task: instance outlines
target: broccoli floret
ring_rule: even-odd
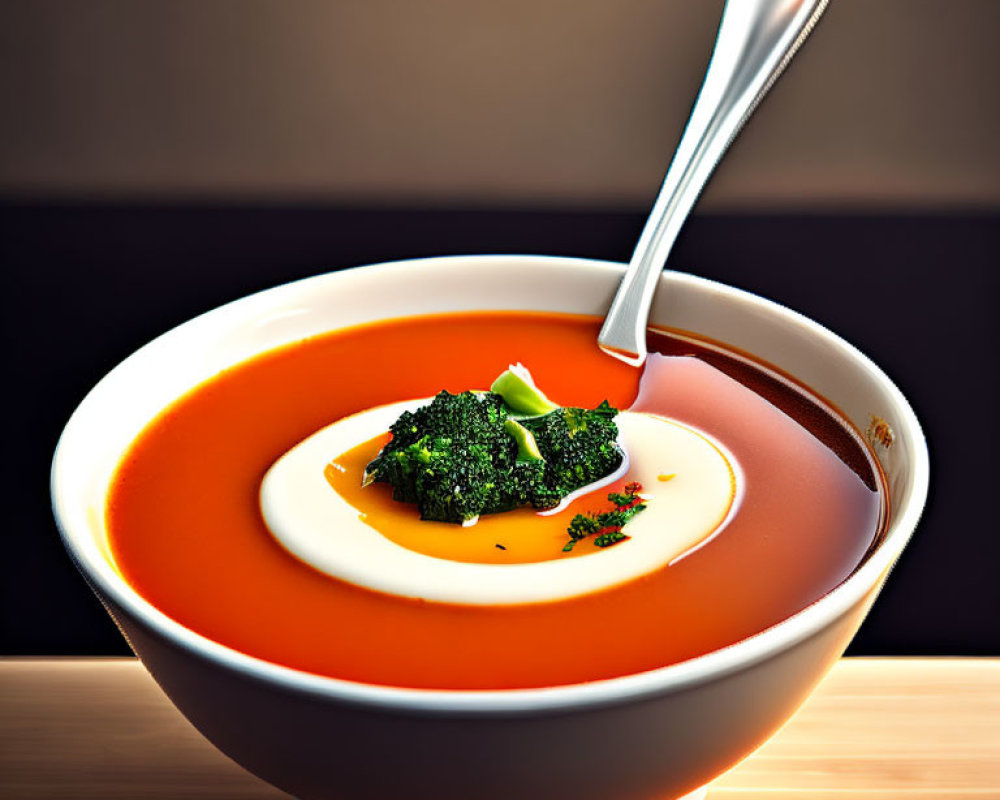
[[[394,500],[417,503],[422,519],[458,522],[474,519],[480,514],[510,510],[524,502],[524,492],[517,478],[517,444],[505,429],[506,413],[499,395],[466,392],[456,395],[441,391],[429,405],[412,412],[404,412],[390,428],[393,438],[367,467],[366,481],[388,482],[394,487]]]
[[[613,472],[622,464],[623,454],[617,443],[618,430],[613,420],[618,411],[605,402],[593,410],[566,407],[538,417],[521,419],[521,424],[533,433],[539,449],[545,459],[545,471],[542,484],[531,487],[530,503],[539,509],[554,506],[566,495]]]
[[[486,513],[498,513],[528,504],[540,509],[555,506],[567,494],[614,471],[624,458],[616,443],[617,428],[612,419],[618,412],[605,403],[596,409],[560,408],[540,416],[511,419],[511,408],[502,394],[494,392],[450,394],[442,391],[426,406],[413,412],[404,412],[391,427],[392,439],[366,469],[365,482],[385,482],[393,485],[393,499],[417,504],[422,519],[464,523]]]

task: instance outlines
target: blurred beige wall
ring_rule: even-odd
[[[706,66],[722,0],[111,0],[0,0],[0,195],[305,200],[371,203],[646,205],[655,193]],[[704,207],[1000,207],[1000,0],[832,0],[826,17],[730,152],[703,200]]]

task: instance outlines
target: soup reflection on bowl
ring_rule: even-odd
[[[899,390],[865,357],[822,327],[764,299],[680,273],[663,273],[651,317],[650,359],[642,372],[600,353],[595,342],[601,316],[622,274],[621,264],[540,257],[471,257],[402,262],[339,272],[283,286],[225,305],[165,334],[116,367],[85,399],[64,430],[53,465],[53,507],[68,550],[147,668],[183,713],[219,748],[258,775],[300,798],[670,798],[693,791],[752,751],[785,721],[844,650],[916,524],[927,493],[927,454],[919,426]],[[365,466],[387,440],[358,423],[401,401],[426,403],[439,390],[487,389],[498,372],[521,361],[555,404],[593,408],[606,399],[619,410],[621,440],[629,457],[604,485],[543,517],[530,508],[483,517],[472,527],[418,520],[412,505],[395,503],[387,485],[360,486]],[[568,520],[638,481],[648,507],[623,529],[629,538],[605,549],[586,539],[564,550]],[[302,473],[259,501],[264,474],[296,453],[311,453]],[[282,535],[286,521],[315,528],[309,540]],[[309,486],[323,513],[287,514],[307,505]]]

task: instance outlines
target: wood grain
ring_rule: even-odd
[[[834,800],[902,800],[906,798],[1000,800],[1000,659],[846,659],[839,663],[803,708],[777,735],[743,763],[712,784],[707,800]],[[138,662],[132,659],[0,659],[0,797],[28,800],[162,800],[178,798],[245,799],[288,797],[242,770],[206,742],[169,703]]]
[[[1000,659],[843,659],[793,719],[751,757],[712,784],[707,800],[767,800],[792,797],[807,800],[831,800],[835,798],[898,800],[914,797],[947,800],[954,798],[988,798],[1000,800]]]

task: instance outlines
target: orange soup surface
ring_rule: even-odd
[[[118,569],[141,595],[177,622],[235,650],[295,669],[354,681],[416,688],[489,689],[540,687],[597,680],[661,667],[735,643],[788,617],[826,594],[854,571],[879,537],[887,515],[880,471],[860,437],[823,402],[780,373],[746,356],[680,333],[651,331],[648,348],[665,356],[639,382],[641,372],[600,352],[595,344],[600,321],[591,317],[522,312],[481,312],[404,318],[334,332],[276,350],[225,371],[175,402],[143,431],[121,462],[106,505],[110,543]],[[562,405],[594,407],[606,399],[614,406],[666,416],[716,437],[734,456],[744,484],[738,510],[720,534],[673,563],[627,583],[570,599],[513,606],[452,605],[382,594],[335,579],[298,560],[277,543],[263,522],[258,500],[261,479],[274,461],[307,436],[347,415],[397,401],[485,387],[512,362],[525,363],[549,398]],[[455,560],[514,562],[519,558],[489,541],[504,528],[492,520],[484,551],[455,556]],[[581,557],[600,560],[602,552],[590,546]],[[401,505],[389,514],[417,514],[414,508]],[[548,523],[553,542],[564,541],[559,529]],[[524,518],[533,512],[521,510],[496,517]],[[569,511],[586,510],[590,498],[582,498]],[[387,497],[386,486],[369,487]]]

